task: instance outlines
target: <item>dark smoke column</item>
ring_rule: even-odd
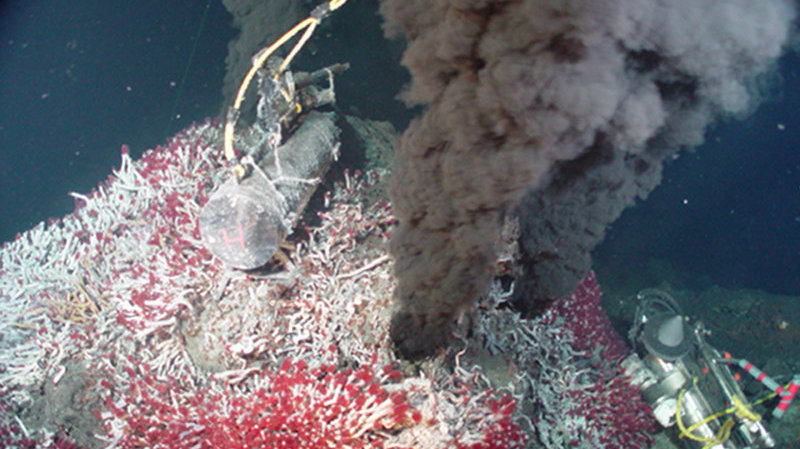
[[[787,38],[795,12],[791,0],[729,0],[608,0],[562,1],[516,0],[384,0],[381,5],[389,36],[404,36],[408,44],[403,60],[413,79],[402,95],[409,105],[426,105],[425,112],[408,127],[398,145],[391,195],[400,225],[391,241],[396,263],[398,309],[392,323],[392,336],[402,354],[410,359],[426,355],[446,343],[454,322],[487,288],[495,255],[494,246],[504,214],[515,213],[520,219],[525,275],[520,284],[518,304],[532,310],[542,301],[569,293],[591,265],[589,252],[602,239],[607,225],[638,197],[644,197],[659,183],[662,161],[680,150],[702,143],[705,126],[721,116],[745,116],[757,102],[756,80],[771,68]]]

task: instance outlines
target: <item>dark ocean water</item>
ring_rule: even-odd
[[[595,261],[613,266],[615,270],[641,271],[654,260],[664,261],[683,278],[705,278],[705,282],[730,287],[761,288],[775,293],[800,294],[800,158],[800,60],[797,53],[788,53],[781,59],[777,79],[771,80],[762,103],[751,116],[742,120],[727,120],[708,130],[705,144],[691,152],[686,152],[666,166],[662,183],[647,199],[626,210],[620,219],[612,225],[605,240],[595,252]]]
[[[192,122],[218,115],[228,42],[235,36],[230,17],[217,0],[70,1],[17,0],[0,3],[0,197],[0,241],[5,241],[43,220],[69,213],[73,206],[69,191],[87,192],[119,165],[119,147],[128,144],[134,156],[163,142],[170,135]],[[658,258],[680,271],[723,285],[755,287],[783,293],[800,293],[800,104],[800,61],[795,53],[782,58],[779,75],[766,91],[764,103],[747,120],[722,122],[708,132],[706,144],[666,166],[663,184],[645,201],[626,211],[594,254],[599,264],[632,271]],[[331,18],[296,62],[313,69],[336,61],[349,61],[355,67],[336,84],[339,100],[364,116],[391,120],[401,129],[410,114],[393,98],[406,78],[398,63],[400,47],[383,41],[374,0],[351,5]],[[195,42],[196,51],[186,72]]]
[[[166,137],[196,120],[217,114],[222,100],[221,88],[228,42],[234,35],[230,18],[220,2],[203,0],[83,1],[12,0],[3,2],[0,14],[0,174],[1,190],[0,240],[4,241],[50,217],[60,217],[72,210],[73,202],[68,191],[87,192],[119,165],[120,148],[123,143],[129,145],[134,157],[164,141]],[[177,94],[207,5],[208,13],[188,75],[183,83],[180,99]]]

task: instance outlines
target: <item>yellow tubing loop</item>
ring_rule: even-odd
[[[257,53],[254,58],[252,66],[243,80],[232,106],[228,112],[224,129],[224,153],[227,160],[232,161],[236,156],[233,148],[234,128],[246,90],[255,74],[263,65],[269,56],[300,31],[306,29],[302,36],[282,62],[275,75],[276,78],[286,69],[294,57],[312,35],[316,27],[328,14],[344,5],[348,0],[329,0],[328,3],[321,4],[312,11],[309,17],[300,22],[271,45]],[[239,179],[244,173],[244,168],[237,164],[233,171]]]
[[[769,395],[751,404],[746,404],[737,396],[733,396],[733,405],[722,411],[713,414],[687,428],[681,418],[682,411],[681,408],[686,388],[679,393],[677,401],[676,422],[680,430],[680,437],[685,438],[704,443],[703,449],[707,449],[719,444],[726,442],[730,437],[730,433],[735,424],[733,417],[729,417],[723,424],[717,433],[714,437],[702,437],[692,433],[695,429],[711,421],[726,415],[732,414],[741,419],[747,419],[754,422],[762,420],[760,416],[749,408],[764,401],[775,395]]]

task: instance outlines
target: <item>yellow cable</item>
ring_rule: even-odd
[[[695,441],[704,442],[710,441],[709,439],[704,437],[700,437],[693,434],[691,432],[684,424],[681,417],[682,413],[682,405],[683,399],[686,389],[682,389],[679,393],[677,400],[676,409],[676,422],[680,431],[680,437],[685,437]]]
[[[256,72],[261,68],[268,57],[300,31],[307,27],[305,32],[283,61],[275,75],[277,77],[287,68],[290,62],[308,40],[321,20],[321,18],[314,17],[313,11],[311,16],[301,21],[271,45],[257,54],[250,69],[245,76],[236,95],[232,108],[234,114],[228,113],[224,130],[224,154],[227,160],[232,161],[235,156],[233,146],[234,128],[238,113],[246,91]],[[344,5],[348,0],[329,0],[328,11],[333,11]],[[235,169],[239,178],[244,169],[237,165]],[[322,12],[323,17],[328,12]]]
[[[750,404],[746,404],[737,396],[733,396],[733,406],[734,407],[730,408],[735,410],[735,415],[741,419],[747,419],[754,422],[757,422],[761,420],[761,416],[749,409]]]
[[[723,425],[715,437],[710,439],[708,443],[701,448],[704,449],[708,449],[716,445],[721,444],[725,442],[729,439],[731,431],[735,424],[735,421],[730,417]]]
[[[702,449],[706,449],[718,444],[724,443],[729,438],[731,430],[735,423],[732,418],[728,419],[722,426],[714,437],[704,437],[698,436],[692,433],[696,428],[729,413],[725,411],[712,414],[701,421],[687,428],[683,422],[681,416],[683,397],[686,391],[686,388],[679,393],[676,406],[676,422],[680,430],[680,437],[689,439],[700,442],[707,443]],[[695,377],[695,384],[697,380]]]
[[[297,53],[305,43],[309,39],[319,22],[320,21],[316,19],[308,18],[307,21],[310,20],[312,21],[308,24],[308,28],[286,57],[280,66],[275,75],[276,78],[283,72]]]
[[[300,22],[282,36],[277,41],[267,48],[258,53],[254,60],[251,68],[246,75],[241,85],[234,103],[234,108],[239,109],[243,100],[246,89],[256,72],[263,65],[267,58],[302,29],[312,24],[316,25],[317,19],[309,17]]]
[[[699,437],[692,432],[697,428],[708,423],[713,420],[729,414],[733,414],[741,419],[747,419],[756,422],[761,420],[762,417],[748,408],[755,404],[746,404],[737,396],[733,396],[733,406],[729,408],[711,415],[687,428],[683,422],[681,416],[681,410],[683,398],[686,391],[685,389],[680,391],[676,406],[676,422],[680,430],[680,437],[690,439],[695,441],[707,443],[702,449],[708,449],[718,444],[722,444],[730,438],[731,431],[735,424],[735,420],[731,417],[726,420],[714,437]],[[762,402],[767,398],[763,398],[756,403]]]
[[[256,72],[262,67],[266,59],[299,31],[315,21],[313,18],[307,18],[299,23],[270,46],[257,54],[250,69],[245,76],[241,84],[234,101],[233,108],[238,111],[244,98],[245,93]],[[228,161],[232,160],[235,156],[233,149],[233,137],[235,120],[227,120],[225,127],[225,156]]]

